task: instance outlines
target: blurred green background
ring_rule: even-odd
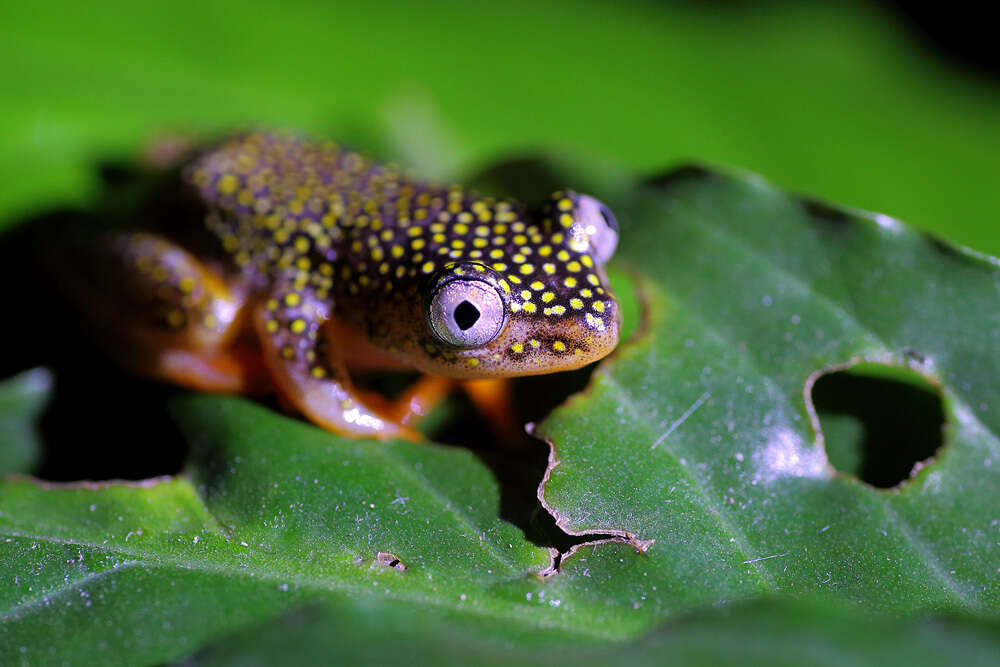
[[[213,131],[248,122],[287,126],[350,139],[415,163],[434,175],[455,175],[503,155],[553,148],[642,170],[656,170],[690,160],[746,167],[787,188],[840,203],[888,213],[978,249],[1000,254],[1000,231],[994,223],[1000,202],[1000,90],[995,79],[960,67],[934,52],[891,11],[872,4],[768,3],[537,2],[529,1],[450,3],[383,1],[375,3],[271,2],[248,0],[222,2],[86,3],[58,0],[42,3],[7,1],[0,6],[0,224],[11,224],[20,215],[59,203],[84,201],[95,188],[94,159],[134,154],[153,136],[167,130]]]

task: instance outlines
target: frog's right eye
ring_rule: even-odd
[[[579,195],[577,202],[577,219],[570,230],[571,242],[571,247],[579,252],[591,252],[597,264],[604,264],[612,257],[617,246],[619,238],[619,230],[617,221],[609,207],[595,198],[585,195]]]
[[[506,320],[506,311],[502,297],[493,286],[483,281],[474,279],[454,279],[439,286],[429,300],[426,316],[429,326],[436,337],[447,344],[462,348],[482,347],[496,338],[502,330]]]

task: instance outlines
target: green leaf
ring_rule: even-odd
[[[1000,468],[1000,263],[918,233],[887,217],[840,211],[784,194],[756,177],[715,174],[694,169],[677,172],[618,202],[621,216],[632,223],[623,231],[621,255],[646,282],[649,327],[641,341],[624,349],[595,375],[590,390],[555,413],[538,432],[553,443],[553,461],[541,495],[564,529],[575,534],[612,531],[655,543],[641,559],[605,550],[565,558],[566,579],[579,581],[582,571],[605,572],[603,601],[624,616],[633,604],[652,619],[688,606],[751,597],[767,592],[849,600],[887,611],[959,609],[995,616],[1000,610],[1000,584],[997,580]],[[819,373],[863,361],[908,369],[941,389],[947,426],[943,451],[898,489],[876,489],[829,466],[808,396],[809,386]]]
[[[0,474],[25,473],[33,469],[40,456],[40,444],[38,440],[36,420],[40,415],[49,397],[52,385],[52,375],[45,369],[37,368],[20,374],[0,382]]]
[[[127,646],[134,662],[151,662],[183,657],[211,636],[275,614],[305,600],[328,596],[371,596],[447,606],[504,619],[507,624],[566,626],[566,622],[513,602],[543,584],[529,575],[550,565],[549,551],[527,543],[516,528],[498,519],[497,485],[473,455],[461,449],[340,438],[238,399],[197,397],[179,403],[177,413],[197,453],[188,477],[134,483],[51,485],[12,479],[0,485],[0,532],[7,538],[0,548],[0,605],[9,653],[0,662],[12,660],[23,645],[29,657],[106,662]]]
[[[618,267],[634,279],[645,308],[638,335],[598,369],[590,386],[536,428],[555,448],[541,498],[565,530],[595,541],[558,555],[528,541],[518,529],[498,518],[499,488],[486,466],[464,449],[342,439],[243,400],[206,396],[182,399],[175,411],[194,452],[186,476],[143,483],[57,486],[16,479],[0,483],[1,660],[93,662],[154,662],[182,658],[211,640],[311,602],[322,619],[428,609],[431,618],[454,619],[477,647],[508,640],[524,648],[552,641],[591,647],[610,639],[630,639],[699,608],[779,595],[895,613],[952,611],[997,618],[997,430],[1000,425],[1000,369],[992,351],[1000,348],[1000,272],[995,262],[913,232],[892,219],[841,212],[790,197],[756,178],[686,170],[646,187],[602,188],[624,223]],[[944,451],[899,489],[878,490],[830,468],[803,392],[814,374],[856,359],[906,368],[941,388],[948,424]],[[733,616],[732,637],[753,632],[753,611]],[[433,654],[438,635],[408,626]],[[627,650],[657,652],[656,634]],[[356,648],[366,640],[360,630],[349,637]],[[717,630],[706,620],[704,642]]]

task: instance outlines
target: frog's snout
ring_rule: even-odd
[[[513,343],[513,350],[525,352],[525,367],[520,371],[528,374],[557,372],[575,369],[599,360],[611,353],[619,343],[620,327],[620,316],[618,304],[612,297],[593,302],[558,321],[552,321],[540,327],[534,327]]]

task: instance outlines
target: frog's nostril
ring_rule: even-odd
[[[479,310],[473,304],[468,301],[463,301],[455,308],[454,315],[455,322],[462,331],[467,330],[476,324],[480,316]]]

